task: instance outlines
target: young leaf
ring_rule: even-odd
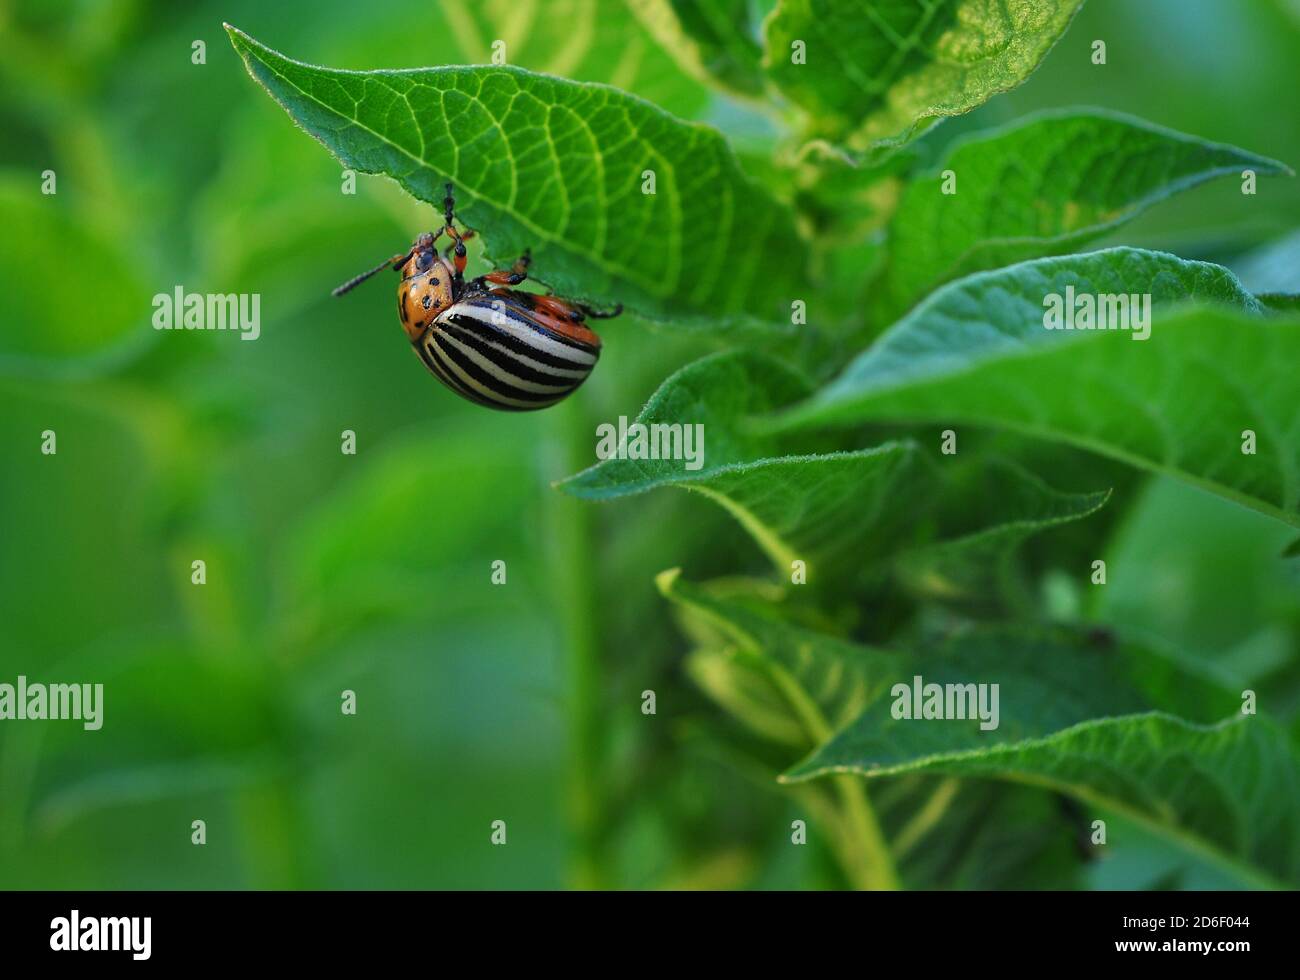
[[[886,265],[875,285],[875,322],[890,323],[938,285],[973,272],[996,268],[1039,256],[1065,253],[1129,220],[1155,202],[1215,177],[1251,169],[1260,174],[1290,173],[1283,164],[1228,146],[1204,141],[1132,118],[1099,110],[1054,111],[960,143],[933,172],[909,184],[892,220]],[[942,175],[950,171],[955,185],[945,194]]]
[[[698,78],[712,81],[737,94],[752,98],[762,96],[766,81],[760,67],[762,52],[756,39],[757,28],[750,20],[750,0],[712,0],[708,3],[699,3],[694,0],[627,0],[628,5],[645,27],[686,71]]]
[[[791,304],[803,288],[792,214],[742,173],[732,152],[716,130],[679,121],[646,102],[606,86],[565,80],[506,66],[353,72],[297,63],[228,26],[231,40],[250,72],[302,127],[353,170],[390,176],[415,197],[431,203],[430,226],[439,221],[444,182],[454,182],[463,220],[483,233],[491,260],[505,265],[531,246],[536,276],[558,291],[608,305],[617,302],[651,318],[708,319],[713,325],[758,321],[789,326]]]
[[[1035,69],[1065,29],[1083,0],[1039,0],[1033,3],[1008,4],[999,0],[938,0],[928,3],[861,4],[860,0],[783,0],[767,22],[765,66],[774,82],[792,100],[811,114],[814,132],[843,141],[855,151],[910,138],[923,121],[965,113],[997,94],[1017,86]]]
[[[757,735],[806,749],[824,740],[824,726],[835,732],[852,721],[871,703],[883,696],[888,680],[903,669],[904,658],[892,652],[867,648],[821,633],[814,633],[789,625],[775,608],[758,602],[745,602],[723,595],[719,589],[682,580],[679,569],[669,569],[656,577],[658,590],[687,614],[702,618],[717,632],[718,642],[702,648],[688,667],[694,680]]]
[[[1300,410],[1291,366],[1300,355],[1300,320],[1247,316],[1213,308],[1165,311],[1177,299],[1217,300],[1257,314],[1260,306],[1225,269],[1140,250],[1116,249],[1086,255],[1037,260],[990,273],[981,273],[942,288],[888,332],[825,390],[776,421],[777,428],[857,423],[870,419],[930,420],[993,425],[1070,443],[1146,469],[1173,475],[1300,527]],[[1095,295],[1150,291],[1153,311],[1148,340],[1122,330],[1049,330],[1044,327],[1044,299],[1067,288]]]

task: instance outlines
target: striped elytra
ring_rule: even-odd
[[[464,277],[469,256],[465,244],[476,232],[457,229],[452,185],[448,182],[443,203],[444,225],[436,232],[422,232],[407,249],[332,290],[340,297],[388,267],[400,274],[396,305],[402,328],[425,366],[450,390],[474,403],[505,411],[529,411],[550,407],[577,389],[593,370],[601,352],[601,339],[585,325],[588,318],[605,319],[620,315],[622,303],[605,312],[559,296],[513,289],[528,279],[532,253],[526,249],[508,269],[495,269],[468,281]],[[452,243],[440,256],[436,244],[445,234]]]
[[[587,379],[600,355],[600,338],[579,323],[569,322],[536,308],[533,295],[509,290],[495,290],[490,293],[460,300],[443,311],[413,341],[414,349],[429,370],[453,392],[481,405],[505,411],[529,411],[549,407],[570,394]]]

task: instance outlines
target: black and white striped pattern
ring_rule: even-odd
[[[563,335],[537,321],[521,303],[497,296],[469,298],[446,309],[421,335],[413,346],[430,371],[454,392],[476,403],[501,410],[524,411],[545,408],[563,399],[587,378],[599,358],[600,348]]]

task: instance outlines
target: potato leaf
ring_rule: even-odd
[[[1035,69],[1066,28],[1083,0],[1050,0],[1009,4],[999,0],[932,0],[922,3],[863,4],[858,0],[783,0],[767,22],[765,66],[776,85],[794,102],[811,113],[813,132],[842,141],[855,150],[910,138],[924,121],[965,113],[997,94],[1018,86]]]
[[[663,594],[692,613],[709,617],[735,644],[734,656],[746,664],[747,691],[717,689],[726,675],[715,673],[710,695],[746,706],[776,734],[792,735],[802,691],[826,718],[839,720],[836,733],[782,779],[800,781],[830,773],[859,773],[873,777],[917,772],[1006,779],[1041,785],[1136,818],[1159,834],[1259,885],[1300,881],[1300,766],[1282,731],[1266,718],[1242,716],[1211,722],[1238,710],[1238,695],[1184,659],[1151,648],[1071,629],[1009,626],[968,630],[914,656],[863,646],[787,623],[777,611],[731,601],[667,572],[658,579]],[[911,687],[918,673],[925,684],[998,684],[998,726],[984,730],[977,718],[894,718],[895,684]],[[770,689],[757,688],[763,663],[773,681]],[[783,692],[789,714],[784,725],[779,722]],[[781,675],[798,682],[798,688],[780,682]]]
[[[870,776],[920,772],[976,777],[997,777],[1054,788],[1094,806],[1110,807],[1234,871],[1242,880],[1257,885],[1300,884],[1300,765],[1282,729],[1269,719],[1239,715],[1212,725],[1197,724],[1165,713],[1151,712],[1085,721],[1063,728],[1027,727],[1020,736],[978,747],[963,738],[945,739],[955,729],[950,723],[933,721],[917,725],[890,719],[888,703],[880,703],[784,778],[796,780],[831,772],[860,772]],[[989,678],[1006,676],[1003,667],[989,667]]]
[[[886,265],[875,287],[875,321],[887,325],[940,284],[968,274],[1046,255],[1065,253],[1125,222],[1161,199],[1214,178],[1248,169],[1260,174],[1290,173],[1283,164],[1230,146],[1208,142],[1128,117],[1099,110],[1054,111],[960,143],[932,173],[910,182],[892,219]],[[952,193],[944,193],[942,174],[952,171]]]
[[[776,361],[761,355],[737,352],[714,355],[693,363],[667,379],[634,420],[649,434],[660,428],[661,438],[698,424],[703,435],[697,460],[610,457],[558,484],[563,491],[586,499],[607,500],[670,485],[702,494],[728,511],[754,539],[783,577],[790,574],[793,560],[803,561],[807,584],[844,583],[880,569],[896,551],[915,541],[921,528],[932,528],[940,541],[911,554],[902,570],[918,590],[945,595],[971,595],[988,565],[1002,566],[1028,534],[1092,513],[1105,502],[1106,493],[1060,494],[1018,467],[998,462],[941,468],[912,441],[898,441],[860,450],[790,454],[782,441],[753,432],[746,424],[749,415],[780,408],[809,393],[808,382]],[[964,499],[960,520],[937,511],[940,499]],[[629,456],[636,438],[629,431]]]
[[[1078,256],[1036,260],[994,272],[977,274],[942,288],[894,327],[819,394],[775,421],[776,428],[859,423],[869,419],[903,419],[991,425],[1070,443],[1149,470],[1170,474],[1300,527],[1300,413],[1292,367],[1300,353],[1300,324],[1295,318],[1248,316],[1221,309],[1174,309],[1177,299],[1213,300],[1256,314],[1261,308],[1226,269],[1142,250],[1115,249]],[[1064,294],[1067,286],[1091,295],[1150,293],[1152,308],[1149,339],[1137,342],[1132,331],[1044,329],[1045,297]]]
[[[573,82],[508,66],[431,68],[402,71],[347,72],[295,62],[228,26],[231,39],[253,77],[308,131],[350,168],[391,177],[415,197],[435,205],[429,225],[437,223],[446,181],[456,184],[459,210],[467,224],[482,231],[491,260],[505,265],[532,247],[536,276],[559,291],[605,304],[620,302],[648,318],[707,319],[714,326],[759,321],[789,325],[791,304],[804,287],[791,212],[745,176],[722,136],[710,127],[684,123],[642,100],[605,85]]]

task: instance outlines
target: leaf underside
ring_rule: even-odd
[[[680,121],[647,102],[606,85],[575,82],[505,66],[353,72],[302,64],[271,50],[236,29],[227,30],[250,73],[304,129],[323,143],[344,165],[362,172],[389,176],[417,198],[441,210],[444,182],[454,182],[464,222],[482,232],[490,259],[503,266],[531,247],[536,275],[559,292],[610,305],[620,301],[631,310],[656,319],[706,319],[715,326],[747,321],[788,326],[790,305],[803,288],[797,240],[790,211],[744,175],[726,141],[712,128]]]

